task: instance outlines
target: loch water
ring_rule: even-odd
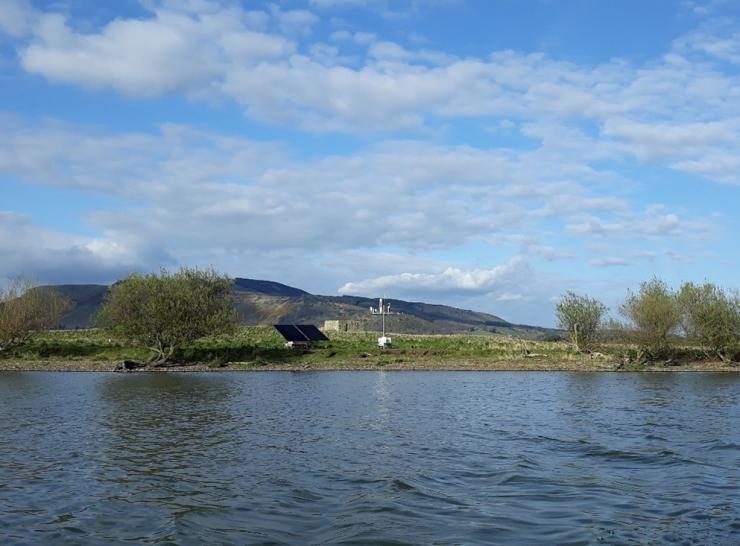
[[[0,372],[0,545],[239,544],[740,544],[740,373],[698,373],[424,372],[184,373],[145,374]]]

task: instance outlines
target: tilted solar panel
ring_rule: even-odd
[[[315,325],[309,324],[304,325],[295,325],[309,340],[314,341],[328,341],[329,339],[326,335],[319,330]]]
[[[277,331],[289,342],[304,342],[311,340],[297,328],[293,325],[274,325]]]

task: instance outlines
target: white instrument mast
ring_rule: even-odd
[[[385,319],[387,315],[396,315],[401,313],[390,312],[391,304],[389,303],[384,303],[384,298],[379,298],[379,308],[370,307],[370,313],[373,315],[380,315],[382,323],[382,336],[378,340],[378,345],[381,347],[386,347],[391,345],[391,338],[386,336],[386,324]]]

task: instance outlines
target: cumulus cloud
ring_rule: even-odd
[[[666,160],[676,169],[699,174],[725,182],[732,182],[737,179],[732,174],[732,165],[723,165],[722,161],[712,161],[716,166],[714,170],[699,167],[696,163],[710,156],[721,156],[731,160],[736,157],[736,151],[740,146],[740,118],[705,122],[681,123],[659,123],[637,122],[621,119],[609,120],[604,127],[604,135],[624,141],[626,149],[640,159],[645,161]]]
[[[135,252],[144,247],[163,249],[176,261],[212,264],[227,261],[236,273],[258,253],[265,257],[278,250],[304,256],[312,254],[329,259],[329,255],[360,249],[396,248],[402,253],[449,249],[475,241],[509,248],[511,252],[547,260],[574,259],[574,254],[550,239],[543,223],[560,222],[569,238],[658,239],[706,236],[713,227],[713,219],[686,216],[658,207],[636,213],[626,197],[600,197],[589,187],[612,183],[613,173],[597,170],[589,164],[602,156],[585,148],[569,156],[548,139],[532,150],[486,149],[409,140],[386,142],[354,153],[297,161],[282,146],[168,124],[153,133],[102,133],[98,130],[52,122],[32,126],[6,115],[0,135],[0,174],[37,185],[50,185],[120,200],[121,206],[89,212],[86,221],[112,243]],[[448,275],[462,280],[462,272],[452,269]],[[423,285],[423,275],[414,282]]]
[[[427,273],[418,273],[404,272],[399,274],[382,276],[344,284],[338,291],[343,294],[376,296],[388,291],[411,293],[442,293],[446,295],[455,293],[466,294],[486,294],[496,292],[502,292],[500,297],[509,294],[504,289],[522,283],[528,275],[528,265],[525,259],[516,257],[506,263],[489,269],[474,269],[466,270],[455,267],[449,267],[439,272]]]
[[[236,62],[244,68],[269,58],[281,58],[293,52],[295,45],[285,37],[256,30],[254,18],[247,13],[234,7],[216,11],[191,12],[160,7],[147,19],[114,19],[97,32],[86,34],[74,32],[63,15],[50,13],[39,16],[34,28],[34,39],[20,54],[21,63],[27,71],[40,74],[54,81],[77,83],[93,88],[110,87],[130,96],[150,97],[179,91],[194,96],[207,96],[219,93],[217,84]],[[315,23],[308,13],[276,11],[272,14],[283,29]]]
[[[737,183],[734,154],[740,142],[740,75],[721,63],[734,62],[737,34],[703,29],[676,40],[668,54],[643,66],[617,60],[587,67],[535,53],[497,51],[480,58],[461,58],[439,51],[408,48],[370,34],[340,30],[330,36],[336,45],[304,42],[319,19],[309,10],[285,10],[275,5],[262,11],[247,11],[235,3],[206,0],[197,3],[159,2],[148,4],[150,12],[138,18],[119,18],[83,33],[60,13],[34,11],[28,3],[14,0],[0,10],[0,28],[14,29],[23,68],[54,81],[78,84],[92,88],[111,88],[132,97],[151,97],[178,92],[193,99],[228,100],[238,103],[249,117],[268,123],[286,124],[306,130],[362,133],[401,130],[423,131],[451,120],[504,117],[528,138],[554,141],[572,149],[588,144],[590,152],[609,160],[626,154],[722,182]],[[355,0],[316,0],[308,6],[319,9],[368,3]],[[577,124],[592,124],[597,133],[573,130]],[[361,50],[343,51],[349,42]]]
[[[583,262],[597,268],[639,258],[622,250],[637,241],[666,245],[714,236],[722,219],[668,207],[644,209],[636,190],[649,183],[633,177],[633,159],[728,184],[740,184],[740,77],[734,67],[736,33],[703,28],[676,41],[665,56],[638,63],[618,59],[588,66],[538,53],[495,51],[475,58],[401,44],[372,33],[340,30],[321,38],[316,12],[272,6],[250,12],[237,2],[160,0],[144,3],[142,15],[89,25],[21,0],[9,0],[0,6],[0,31],[10,36],[23,69],[52,81],[110,90],[141,99],[179,93],[195,101],[233,101],[249,118],[298,130],[361,133],[364,137],[356,152],[298,160],[285,147],[167,123],[149,132],[110,132],[56,122],[33,124],[3,115],[0,121],[0,175],[33,185],[51,185],[115,200],[116,206],[101,205],[84,219],[99,236],[88,238],[43,229],[24,216],[5,221],[44,241],[38,254],[28,248],[23,255],[8,235],[0,241],[0,251],[24,257],[17,262],[44,273],[46,255],[103,277],[125,269],[165,263],[224,264],[232,273],[248,275],[257,269],[274,278],[301,277],[294,263],[333,283],[371,291],[400,285],[411,293],[490,295],[490,301],[522,304],[531,296],[517,288],[497,266],[429,262],[419,255],[475,245],[522,257],[517,273],[526,274],[526,264],[579,259],[579,248],[590,241],[599,246]],[[490,145],[447,144],[447,125],[461,121],[467,126],[496,127]],[[383,11],[389,3],[357,0],[316,0],[305,4],[312,11],[364,5]],[[359,252],[366,260],[342,259]]]

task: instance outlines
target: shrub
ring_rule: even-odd
[[[597,300],[568,291],[562,296],[556,307],[556,312],[559,325],[562,329],[566,330],[577,351],[592,349],[598,338],[599,332],[607,307]]]
[[[237,314],[231,296],[232,279],[222,275],[211,269],[203,271],[182,267],[177,273],[171,273],[163,269],[159,274],[133,274],[113,286],[99,316],[100,324],[114,333],[141,344],[154,352],[154,364],[164,364],[170,360],[177,349],[183,344],[208,335],[217,335],[233,331],[237,323]]]
[[[624,302],[620,307],[620,312],[627,320],[627,332],[634,342],[642,349],[648,352],[649,356],[653,358],[665,356],[669,348],[669,336],[677,330],[681,320],[681,315],[676,295],[664,281],[654,278],[641,284],[638,293],[629,293]]]
[[[72,305],[69,299],[51,287],[37,287],[34,282],[27,279],[18,278],[10,281],[6,288],[0,288],[0,352],[26,343],[39,331],[51,328],[57,325],[65,313],[71,309]]]
[[[713,355],[724,361],[736,360],[740,354],[740,297],[736,294],[729,294],[720,288],[709,283],[699,286],[692,283],[684,283],[679,292],[678,299],[683,315],[683,325],[686,335],[694,338]]]

